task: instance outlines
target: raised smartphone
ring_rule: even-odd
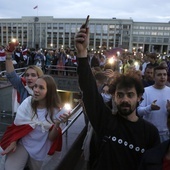
[[[14,41],[9,42],[8,46],[7,51],[12,52],[16,49],[14,48],[19,45],[19,42],[16,40]]]
[[[84,23],[83,28],[87,28],[89,23],[89,16],[90,18],[89,14],[86,19],[85,24]]]
[[[64,114],[68,114],[69,115],[71,110],[71,106],[67,104],[65,105],[64,106],[56,115],[55,118],[59,120],[59,121],[63,121],[62,120],[60,116]]]

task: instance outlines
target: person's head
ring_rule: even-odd
[[[103,86],[103,85],[107,83],[107,77],[104,72],[98,72],[94,75],[98,89],[98,90],[101,94]]]
[[[102,90],[101,94],[105,103],[110,101],[112,97],[110,93],[109,95],[109,85],[107,84],[105,84],[102,89]]]
[[[42,69],[34,65],[31,65],[30,67],[29,65],[25,71],[24,75],[26,82],[27,86],[31,88],[33,88],[37,79],[38,79],[38,77],[42,76],[44,74],[42,70],[40,70]]]
[[[138,78],[140,77],[130,74],[120,74],[117,78],[116,77],[110,85],[109,88],[110,95],[111,93],[113,97],[118,110],[118,113],[123,116],[126,117],[132,114],[136,114],[136,109],[138,105],[141,100],[142,96],[144,92],[144,88],[141,79]]]
[[[128,74],[132,76],[134,75],[139,77],[139,79],[142,79],[142,74],[141,70],[131,69],[127,70],[127,73],[125,74]]]
[[[148,53],[148,58],[150,62],[151,63],[155,63],[157,58],[157,54],[155,53],[150,53],[149,55]]]
[[[148,81],[152,81],[153,80],[153,76],[154,68],[152,66],[148,65],[149,66],[146,66],[144,73],[144,79]]]
[[[159,65],[159,66],[164,67],[167,69],[168,69],[168,65],[166,61],[162,61]]]
[[[43,75],[37,79],[33,88],[34,96],[33,94],[32,107],[36,114],[36,110],[39,105],[40,106],[44,108],[47,108],[47,112],[48,111],[53,114],[54,108],[59,109],[60,107],[60,99],[59,95],[57,91],[57,86],[54,79],[49,75]]]
[[[154,86],[157,88],[163,88],[165,85],[167,81],[167,68],[163,66],[158,66],[154,68],[154,77],[153,75],[155,83]]]

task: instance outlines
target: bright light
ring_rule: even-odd
[[[13,37],[12,42],[16,42],[16,39],[14,38]]]
[[[135,66],[138,66],[139,64],[136,60],[134,63]]]
[[[118,50],[117,53],[118,57],[120,54],[120,52]]]
[[[111,64],[115,63],[114,62],[114,58],[112,57],[108,59],[108,63]]]
[[[65,103],[64,107],[65,109],[70,111],[71,109],[71,105],[69,103]]]

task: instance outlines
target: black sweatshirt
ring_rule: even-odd
[[[98,152],[97,156],[96,161],[92,169],[97,170],[137,170],[142,156],[145,151],[158,144],[160,140],[157,128],[153,125],[143,119],[139,118],[137,122],[133,122],[129,121],[118,114],[113,115],[111,111],[104,103],[102,97],[99,93],[97,87],[95,79],[91,71],[87,58],[78,58],[78,65],[79,85],[83,95],[83,100],[86,112],[89,119],[93,127],[96,134],[97,141],[96,146],[98,146]]]

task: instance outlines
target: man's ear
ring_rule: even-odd
[[[142,95],[139,95],[138,98],[138,102],[141,102],[143,99]]]

